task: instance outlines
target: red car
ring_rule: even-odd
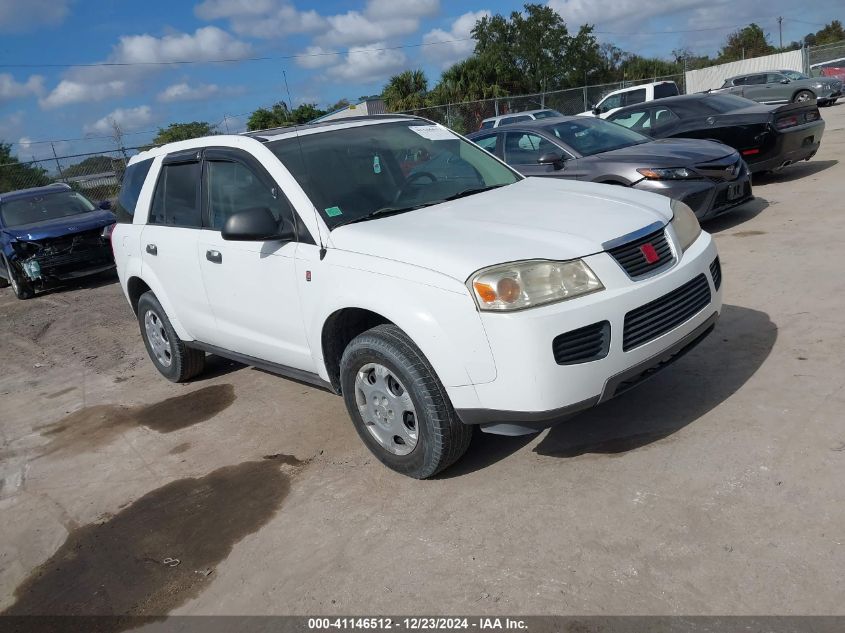
[[[841,81],[845,84],[845,57],[822,63],[812,65],[811,70],[814,76],[817,72],[821,76],[826,77],[835,78]]]

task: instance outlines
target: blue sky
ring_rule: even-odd
[[[0,0],[0,140],[12,143],[21,160],[51,156],[50,139],[60,155],[114,149],[111,121],[119,122],[127,147],[148,142],[157,127],[176,121],[205,120],[220,125],[220,131],[243,131],[247,114],[256,107],[287,99],[282,72],[286,71],[294,103],[315,102],[325,106],[340,99],[378,93],[388,76],[407,68],[423,68],[433,82],[445,66],[470,54],[473,44],[466,39],[473,24],[484,12],[505,13],[522,8],[522,2],[503,0],[151,0],[140,2],[95,0]],[[761,24],[777,43],[777,15],[784,16],[784,42],[796,40],[834,18],[845,20],[845,9],[840,0],[811,0],[799,6],[792,0],[539,0],[549,4],[564,17],[573,32],[583,23],[595,24],[601,40],[644,55],[668,56],[675,47],[687,46],[699,53],[714,53],[728,32],[752,21]],[[208,60],[271,58],[223,64]],[[167,65],[149,63],[197,60],[204,63]],[[122,65],[59,67],[64,64],[98,64],[103,62]],[[306,54],[293,60],[280,58]]]

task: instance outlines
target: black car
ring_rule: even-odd
[[[65,281],[115,268],[110,241],[110,233],[116,221],[115,215],[104,207],[110,206],[103,202],[99,207],[67,185],[60,183],[47,186],[14,191],[0,194],[0,287],[11,285],[16,296],[21,299],[31,298],[37,290],[55,282]]]
[[[737,96],[722,94],[694,94],[667,98],[620,109],[607,118],[611,121],[654,138],[689,138],[715,140],[735,148],[747,163],[752,173],[777,170],[799,161],[811,159],[818,151],[825,126],[815,102],[790,104],[781,106],[765,105]]]

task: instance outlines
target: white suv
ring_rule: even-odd
[[[116,227],[112,237],[120,283],[138,319],[147,350],[157,369],[171,381],[185,381],[201,372],[207,351],[341,393],[361,439],[386,466],[416,478],[430,477],[454,462],[467,450],[474,424],[492,433],[519,434],[539,431],[572,413],[607,400],[654,373],[701,340],[713,327],[721,307],[720,271],[715,245],[687,206],[659,195],[618,187],[552,179],[525,178],[482,149],[442,127],[414,117],[387,115],[231,136],[215,136],[169,144],[134,156],[127,168],[118,210],[134,217]]]

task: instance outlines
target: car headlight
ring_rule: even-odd
[[[545,260],[530,260],[493,266],[479,271],[469,278],[467,283],[480,310],[497,312],[518,310],[570,299],[604,289],[603,285],[587,264],[580,260],[558,262]]]
[[[636,170],[647,179],[652,180],[675,180],[682,179],[699,178],[699,175],[686,168],[640,168]]]
[[[673,212],[673,217],[671,224],[680,243],[682,252],[695,242],[702,231],[698,220],[691,208],[683,202],[673,199],[670,206]]]

